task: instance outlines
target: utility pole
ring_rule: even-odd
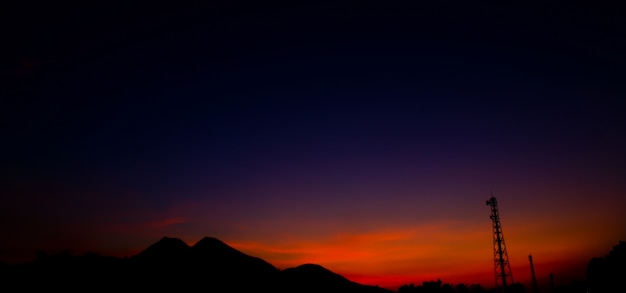
[[[554,292],[554,277],[553,273],[550,273],[549,276],[550,282],[550,286],[551,292]]]
[[[529,258],[531,274],[532,288],[532,292],[534,293],[538,293],[538,286],[535,274],[533,262],[532,255],[529,254],[528,258]]]

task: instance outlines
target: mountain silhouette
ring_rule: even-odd
[[[248,255],[215,238],[205,237],[192,246],[177,238],[164,237],[136,255],[122,258],[103,256],[93,253],[87,253],[81,256],[73,256],[66,252],[55,255],[40,253],[34,262],[3,268],[3,273],[7,277],[6,288],[14,288],[18,286],[26,292],[37,290],[51,290],[58,289],[67,292],[101,292],[116,291],[121,288],[131,291],[173,291],[180,292],[189,290],[215,292],[274,292],[278,293],[299,292],[392,292],[379,287],[359,284],[316,264],[306,264],[281,271],[261,258]]]
[[[146,261],[163,261],[172,260],[172,261],[185,259],[190,256],[190,249],[189,245],[180,239],[176,238],[164,237],[158,241],[139,253],[139,254],[132,258],[139,259]]]
[[[282,271],[285,277],[305,283],[315,283],[321,281],[321,283],[334,284],[346,284],[353,283],[344,277],[329,270],[325,268],[320,265],[314,264],[304,264],[294,268],[289,268]]]
[[[304,264],[294,268],[289,268],[282,271],[282,277],[283,283],[287,292],[386,292],[387,290],[374,286],[363,285],[352,281],[317,264]]]
[[[215,238],[209,237],[205,237],[191,247],[192,257],[201,262],[207,265],[211,265],[219,267],[221,270],[228,268],[237,270],[241,272],[252,272],[261,273],[265,275],[270,274],[278,273],[278,269],[261,258],[251,256],[241,252],[229,246],[223,242]]]
[[[223,292],[241,292],[253,290],[260,288],[280,288],[279,279],[280,271],[267,262],[259,258],[250,256],[231,247],[216,238],[205,237],[192,246],[177,238],[164,237],[136,255],[130,258],[130,264],[131,270],[136,272],[136,279],[137,289],[143,290],[148,289],[161,290],[165,289],[178,291],[207,286]]]
[[[253,287],[277,287],[279,283],[279,275],[280,271],[272,265],[261,258],[250,256],[231,247],[216,238],[205,237],[191,247],[192,262],[197,271],[203,274],[210,274],[218,278],[222,281],[228,282],[228,286],[235,286],[239,288],[243,286],[247,288],[249,284]],[[247,280],[242,284],[241,280]]]

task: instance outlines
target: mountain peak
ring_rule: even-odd
[[[302,264],[296,267],[290,269],[293,270],[298,271],[302,273],[320,275],[332,276],[337,274],[326,268],[321,265],[317,264],[309,263],[305,263],[307,264]]]
[[[223,253],[232,254],[242,254],[242,253],[228,245],[222,241],[216,238],[210,237],[204,237],[199,241],[192,246],[191,249],[197,253],[208,254],[225,254]]]
[[[304,293],[315,292],[358,292],[381,293],[389,293],[392,291],[375,286],[359,284],[344,277],[318,264],[307,263],[293,268],[289,268],[282,271],[285,288],[289,291],[296,291]],[[301,286],[306,283],[306,287]]]
[[[170,248],[183,249],[189,248],[189,245],[185,242],[179,238],[171,237],[164,236],[158,241],[151,246],[151,247],[158,246],[166,247]]]
[[[329,271],[329,270],[322,266],[318,264],[308,263],[300,265],[299,266],[295,268],[297,268],[309,270]]]
[[[195,248],[195,246],[214,245],[222,245],[227,246],[224,242],[216,238],[206,236],[204,237],[193,245]]]
[[[164,236],[158,241],[157,242],[157,243],[161,242],[168,243],[186,243],[180,239],[175,237],[170,237]]]
[[[168,237],[163,237],[158,241],[150,246],[146,249],[139,253],[137,256],[141,258],[177,258],[182,256],[188,252],[190,248],[188,244],[178,238]]]

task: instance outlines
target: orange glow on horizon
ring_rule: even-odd
[[[316,263],[359,283],[394,289],[402,285],[411,283],[418,285],[425,281],[441,279],[445,283],[480,284],[488,288],[494,284],[493,267],[493,254],[490,230],[483,224],[478,227],[467,223],[449,222],[444,224],[426,225],[417,228],[383,231],[374,231],[367,233],[344,233],[330,234],[315,241],[296,240],[267,243],[244,241],[233,241],[228,244],[246,253],[260,257],[281,269],[297,266],[306,263]],[[583,260],[593,255],[584,244],[571,244],[568,238],[553,242],[548,245],[536,247],[535,241],[518,239],[517,232],[512,226],[509,233],[512,244],[508,251],[516,282],[529,282],[527,251],[533,251],[537,273],[561,272],[572,266],[576,260],[570,260],[572,255],[582,255]]]
[[[405,284],[419,285],[425,281],[441,279],[445,283],[480,284],[486,288],[494,285],[492,235],[489,211],[484,205],[468,206],[455,205],[446,210],[448,214],[436,218],[428,211],[416,213],[419,217],[409,219],[405,210],[400,217],[373,215],[364,207],[362,212],[354,206],[349,207],[360,212],[359,217],[329,214],[318,217],[303,215],[300,219],[290,211],[270,217],[262,214],[250,218],[234,219],[234,213],[227,209],[219,213],[206,213],[208,203],[201,202],[182,203],[161,213],[150,213],[135,217],[141,221],[108,223],[98,230],[100,234],[84,245],[101,245],[87,248],[103,254],[119,256],[135,255],[164,236],[180,238],[191,246],[205,236],[214,237],[249,255],[261,258],[280,269],[295,267],[307,263],[318,264],[355,282],[393,289]],[[534,205],[523,203],[512,209],[509,202],[503,200],[501,209],[503,229],[515,281],[527,284],[530,280],[528,254],[533,254],[537,280],[544,280],[550,272],[561,282],[573,277],[584,277],[584,266],[592,257],[605,255],[620,238],[618,224],[602,225],[597,223],[621,223],[615,213],[599,213],[601,205],[587,204],[584,208],[566,209],[553,211],[554,206]],[[594,216],[594,223],[578,214],[586,209]],[[427,209],[442,210],[437,205]],[[50,247],[64,247],[60,242]]]

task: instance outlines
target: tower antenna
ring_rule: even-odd
[[[538,293],[538,286],[535,274],[532,256],[530,253],[528,257],[529,258],[531,274],[532,288],[532,292],[534,293]]]
[[[509,263],[507,251],[502,231],[501,223],[500,222],[496,198],[491,193],[491,198],[485,204],[491,207],[491,213],[490,217],[492,221],[493,231],[494,262],[495,282],[496,288],[500,288],[504,293],[508,285],[513,283],[513,278],[511,268]]]

